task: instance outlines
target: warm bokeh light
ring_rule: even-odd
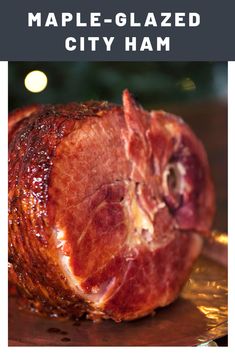
[[[187,91],[192,91],[196,89],[196,85],[194,81],[190,78],[186,77],[188,78],[184,78],[180,83],[180,87],[181,85],[182,90]]]
[[[24,82],[26,89],[30,91],[30,92],[37,93],[41,92],[46,88],[48,80],[46,74],[43,72],[38,70],[34,70],[34,71],[28,73],[26,77],[25,78]]]

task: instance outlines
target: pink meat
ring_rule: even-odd
[[[37,309],[49,313],[80,316],[87,312],[89,318],[111,318],[116,321],[131,320],[147,315],[157,308],[167,305],[176,299],[190,272],[194,261],[199,255],[202,243],[201,236],[209,235],[215,209],[214,194],[206,153],[201,143],[186,124],[180,118],[162,111],[146,112],[137,104],[126,89],[123,94],[123,107],[101,102],[52,106],[35,106],[10,115],[9,175],[9,257],[14,280]]]

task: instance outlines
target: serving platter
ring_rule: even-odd
[[[18,298],[14,296],[9,298],[9,346],[196,346],[214,340],[227,334],[227,268],[221,260],[221,251],[218,251],[218,245],[209,247],[213,250],[213,260],[210,255],[210,251],[206,248],[203,255],[196,262],[190,277],[177,301],[167,307],[159,309],[151,316],[131,322],[115,323],[110,320],[106,320],[96,323],[84,319],[72,320],[47,318],[19,309]],[[216,251],[219,255],[216,262]]]

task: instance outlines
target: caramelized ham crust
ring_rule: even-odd
[[[167,305],[175,300],[188,277],[194,261],[200,252],[202,242],[201,237],[209,235],[214,213],[214,193],[206,153],[201,143],[186,124],[180,118],[162,111],[144,111],[133,99],[128,91],[123,92],[123,106],[100,102],[88,102],[81,104],[34,106],[17,110],[10,115],[9,124],[9,250],[10,276],[37,310],[51,314],[80,316],[86,313],[91,319],[110,318],[116,321],[131,320],[147,315],[157,308]]]

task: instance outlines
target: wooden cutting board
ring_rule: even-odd
[[[223,336],[227,334],[227,271],[225,267],[205,256],[201,256],[195,265],[193,271],[178,300],[167,307],[156,310],[155,316],[148,317],[131,322],[115,323],[109,320],[96,323],[83,319],[78,321],[44,318],[31,313],[19,310],[16,297],[10,297],[9,302],[9,346],[16,346],[191,346],[198,345]]]

